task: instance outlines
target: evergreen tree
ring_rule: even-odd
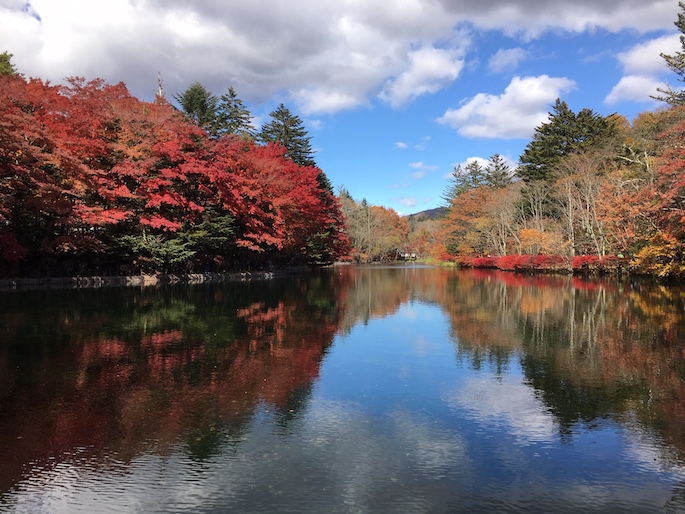
[[[486,167],[487,179],[487,184],[496,189],[504,188],[505,187],[512,183],[512,171],[504,159],[500,154],[496,153],[490,157]]]
[[[11,54],[6,51],[2,52],[4,53],[0,53],[0,76],[15,75],[17,74],[17,70],[15,66],[11,61],[13,54]]]
[[[216,131],[219,134],[235,134],[244,139],[254,139],[255,135],[255,130],[251,121],[252,117],[250,112],[238,97],[232,85],[226,94],[221,96],[216,111],[216,121],[215,119]]]
[[[520,165],[517,171],[518,175],[526,181],[543,180],[549,181],[553,179],[555,167],[563,157],[581,149],[585,149],[610,137],[616,130],[616,126],[603,117],[586,108],[582,110],[576,115],[565,103],[558,98],[549,117],[549,121],[537,127],[533,139],[529,142],[519,160]]]
[[[665,61],[668,68],[679,76],[679,82],[685,82],[685,3],[679,1],[679,6],[682,12],[678,13],[678,19],[674,23],[681,33],[680,39],[681,47],[684,51],[679,51],[672,55],[661,53],[660,55]],[[681,105],[685,104],[685,91],[682,90],[676,91],[669,86],[665,89],[661,88],[657,88],[658,92],[663,93],[652,97],[665,102],[671,105]]]
[[[186,115],[211,134],[216,135],[217,98],[202,85],[198,82],[195,82],[182,93],[174,97],[179,103],[183,111]]]
[[[270,113],[271,121],[263,125],[258,136],[259,141],[266,143],[280,143],[286,150],[286,156],[296,163],[305,166],[316,166],[313,156],[313,152],[310,143],[311,137],[308,136],[301,120],[298,116],[292,114],[289,109],[282,104],[280,104],[277,109]]]
[[[455,199],[466,192],[481,186],[486,185],[486,170],[476,159],[463,166],[460,164],[455,167],[449,180],[448,185],[443,193],[442,197],[445,201],[448,208]]]

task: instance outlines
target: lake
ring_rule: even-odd
[[[426,513],[471,512],[675,512],[685,510],[685,289],[644,280],[595,280],[566,276],[526,276],[494,271],[417,267],[340,267],[260,281],[126,288],[21,290],[0,292],[0,512],[53,513],[261,512],[344,513],[389,512]]]

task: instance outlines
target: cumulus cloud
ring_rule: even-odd
[[[22,73],[58,82],[66,76],[100,77],[111,82],[124,81],[136,96],[149,99],[154,95],[157,72],[161,72],[169,95],[181,92],[196,80],[219,95],[232,84],[243,100],[257,102],[278,98],[295,102],[305,114],[332,113],[365,105],[378,95],[394,108],[444,88],[460,76],[470,40],[463,26],[500,31],[532,38],[550,30],[582,31],[599,28],[615,31],[631,28],[641,32],[672,27],[675,6],[673,0],[606,0],[600,3],[595,0],[521,0],[516,2],[424,0],[403,0],[388,8],[384,3],[355,0],[334,3],[311,0],[263,0],[259,2],[200,0],[118,0],[107,2],[86,2],[82,0],[0,0],[0,48],[14,54],[14,61]],[[521,53],[510,50],[491,61],[494,69],[511,66]]]
[[[447,11],[458,15],[460,19],[466,20],[478,27],[489,30],[501,30],[508,35],[521,35],[529,39],[534,38],[551,29],[559,28],[571,32],[580,32],[588,30],[603,29],[614,32],[629,28],[642,32],[663,28],[673,21],[675,4],[670,0],[654,0],[647,2],[643,0],[604,0],[600,2],[596,0],[557,0],[553,2],[546,0],[518,0],[514,2],[500,2],[477,0],[465,0],[458,2],[445,2]]]
[[[493,55],[491,57],[488,62],[488,70],[493,73],[498,73],[515,70],[518,66],[528,55],[525,49],[519,48],[511,48],[509,49],[500,49]]]
[[[658,93],[657,89],[666,89],[667,85],[665,83],[652,78],[638,75],[629,75],[621,78],[619,82],[615,85],[605,99],[606,104],[614,104],[625,100],[639,102],[651,101],[650,96],[657,95]]]
[[[624,75],[612,89],[605,99],[606,104],[613,104],[624,100],[640,102],[651,101],[650,96],[657,94],[657,88],[666,89],[668,85],[658,79],[667,69],[660,54],[673,54],[682,49],[678,33],[667,36],[656,38],[635,46],[625,52],[618,54],[618,60],[623,65]]]
[[[468,100],[456,109],[449,109],[437,121],[455,129],[463,136],[473,138],[500,138],[504,139],[527,138],[531,136],[535,127],[547,120],[549,105],[564,93],[569,91],[575,87],[575,83],[567,78],[543,75],[536,77],[514,77],[501,96],[481,93]]]
[[[395,143],[395,147],[398,149],[404,149],[408,148],[408,144],[400,141]]]
[[[394,107],[398,107],[422,95],[436,92],[452,83],[459,75],[464,65],[463,54],[462,50],[449,50],[429,47],[410,52],[408,56],[409,66],[395,79],[389,80],[379,97]]]
[[[635,46],[629,50],[618,55],[618,58],[627,74],[640,75],[651,75],[663,72],[665,68],[665,64],[663,60],[660,56],[662,53],[667,54],[673,54],[681,49],[680,39],[677,33],[651,40]]]

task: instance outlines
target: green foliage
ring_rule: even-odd
[[[458,197],[466,192],[479,187],[485,185],[486,181],[486,169],[478,161],[474,160],[463,166],[460,164],[455,167],[449,180],[448,185],[443,193],[442,197],[445,201],[448,207]]]
[[[486,166],[486,180],[487,184],[496,189],[500,189],[506,187],[511,184],[513,180],[512,171],[502,156],[496,153],[490,157]]]
[[[280,104],[277,109],[270,113],[271,121],[263,125],[257,139],[264,143],[280,143],[286,150],[286,156],[296,163],[303,166],[316,166],[313,156],[310,140],[311,140],[303,126],[302,120],[282,104]]]
[[[520,177],[527,181],[541,180],[550,181],[554,178],[555,168],[562,158],[576,151],[588,148],[607,139],[616,132],[616,127],[605,118],[586,108],[575,114],[565,103],[558,98],[549,117],[549,121],[537,127],[532,141],[527,145],[519,159],[520,165],[517,172]]]
[[[216,129],[215,127],[217,115],[217,105],[218,99],[201,84],[199,82],[195,82],[182,93],[174,97],[179,103],[183,112],[199,126],[207,130],[211,133],[215,133]]]
[[[685,82],[685,3],[679,1],[679,6],[681,11],[678,15],[678,19],[674,23],[681,33],[680,39],[681,47],[684,51],[679,51],[672,55],[662,53],[661,56],[664,60],[668,68],[679,76],[679,82]],[[660,88],[656,89],[663,94],[652,97],[658,100],[663,101],[671,105],[681,105],[685,104],[685,91],[681,90],[675,91],[669,85],[666,89]]]
[[[255,130],[252,124],[252,118],[251,114],[237,94],[231,85],[226,94],[221,96],[216,111],[216,117],[214,124],[216,128],[216,132],[221,135],[226,134],[235,134],[242,138],[251,140],[255,138]]]
[[[187,243],[195,253],[203,255],[210,255],[216,253],[222,254],[226,253],[231,249],[235,242],[236,232],[235,220],[228,214],[210,208],[204,212],[202,221],[199,225],[191,227],[183,231],[179,234],[179,238]]]
[[[118,238],[116,242],[118,252],[136,262],[143,271],[157,271],[162,268],[168,271],[186,271],[186,264],[192,264],[198,256],[211,257],[228,253],[235,243],[235,234],[236,230],[234,220],[230,215],[218,212],[214,209],[210,209],[204,213],[202,221],[196,225],[188,225],[182,230],[174,233],[152,234],[145,231],[138,234],[125,234]]]
[[[442,197],[445,201],[448,208],[453,200],[465,193],[476,188],[486,186],[495,189],[501,189],[511,184],[513,179],[512,172],[510,168],[502,156],[498,154],[494,154],[489,158],[488,163],[484,166],[475,159],[464,166],[458,164],[454,169],[452,175]]]
[[[181,264],[190,260],[196,254],[189,242],[176,235],[171,236],[158,234],[153,236],[144,232],[140,234],[126,234],[117,240],[120,253],[129,253],[141,270],[148,272],[154,272],[163,267],[168,272],[170,267],[176,268]]]
[[[15,65],[11,61],[13,55],[5,51],[0,54],[0,76],[8,76],[15,75],[18,73]]]

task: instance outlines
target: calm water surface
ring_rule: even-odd
[[[533,278],[493,272],[417,268],[340,268],[268,281],[189,286],[2,292],[0,300],[0,513],[249,512],[670,512],[685,511],[685,289],[639,282],[587,281],[566,277]]]

